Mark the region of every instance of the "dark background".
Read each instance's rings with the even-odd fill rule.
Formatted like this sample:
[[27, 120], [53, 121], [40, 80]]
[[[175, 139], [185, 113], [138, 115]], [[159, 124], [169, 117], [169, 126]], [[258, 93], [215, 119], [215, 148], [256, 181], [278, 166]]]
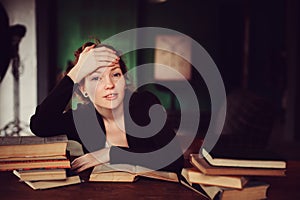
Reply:
[[[38, 59], [38, 102], [42, 101], [55, 85], [59, 74], [66, 68], [68, 61], [73, 59], [73, 52], [85, 41], [94, 36], [102, 40], [127, 29], [150, 26], [167, 28], [182, 32], [195, 40], [205, 48], [217, 65], [224, 81], [227, 96], [234, 94], [229, 105], [234, 107], [228, 110], [234, 112], [226, 122], [231, 125], [225, 126], [225, 130], [229, 132], [238, 131], [251, 134], [252, 144], [256, 140], [265, 145], [269, 145], [278, 150], [281, 146], [292, 149], [285, 151], [288, 156], [297, 157], [296, 153], [290, 154], [300, 141], [299, 118], [299, 80], [297, 76], [299, 72], [299, 18], [300, 3], [296, 0], [170, 0], [161, 3], [153, 0], [124, 0], [120, 1], [76, 0], [36, 0]], [[210, 101], [205, 84], [198, 73], [194, 73], [191, 82], [198, 96], [202, 120], [198, 135], [205, 131], [210, 114]], [[165, 104], [175, 122], [178, 116], [178, 106], [171, 105], [174, 98], [170, 93], [155, 86], [149, 86], [148, 89], [154, 91]], [[153, 61], [153, 51], [147, 50], [130, 54], [125, 58], [129, 67]], [[272, 113], [267, 116], [263, 108], [256, 112], [252, 112], [259, 103], [251, 100], [254, 95], [265, 100], [261, 107], [272, 106]], [[146, 74], [139, 74], [135, 77], [137, 82], [141, 79], [147, 78], [154, 73], [150, 71]], [[246, 124], [241, 123], [236, 125], [237, 119], [246, 120]], [[265, 133], [260, 133], [256, 126], [263, 127]], [[258, 134], [266, 134], [266, 138], [255, 137]], [[241, 118], [234, 113], [245, 113]], [[250, 96], [244, 95], [245, 91], [252, 94]], [[249, 107], [242, 105], [247, 105], [246, 100], [250, 101]], [[242, 111], [240, 107], [247, 108]]]

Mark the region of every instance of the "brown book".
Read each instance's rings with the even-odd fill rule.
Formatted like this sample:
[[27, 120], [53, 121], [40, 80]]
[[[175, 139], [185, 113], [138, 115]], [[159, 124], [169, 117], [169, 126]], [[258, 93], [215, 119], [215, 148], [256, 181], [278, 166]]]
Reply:
[[23, 161], [32, 160], [30, 161], [39, 160], [52, 160], [67, 159], [67, 156], [65, 155], [60, 155], [56, 156], [49, 156], [33, 157], [14, 157], [4, 158], [0, 158], [0, 162], [7, 161]]
[[174, 182], [178, 182], [178, 178], [176, 173], [163, 171], [154, 171], [144, 167], [126, 164], [102, 164], [104, 165], [99, 165], [95, 167], [90, 175], [90, 177], [89, 181], [96, 182], [133, 182], [137, 180], [139, 176], [140, 176], [157, 179], [161, 180]]
[[183, 168], [181, 173], [189, 182], [207, 185], [211, 185], [225, 187], [231, 188], [242, 189], [247, 182], [248, 182], [248, 178], [247, 178], [243, 176], [228, 176], [222, 175], [224, 176], [218, 175], [206, 175], [201, 172], [195, 168]]
[[210, 198], [211, 199], [227, 200], [238, 199], [248, 200], [259, 199], [266, 199], [267, 197], [267, 191], [270, 186], [269, 184], [263, 182], [255, 181], [249, 181], [245, 186], [243, 189], [235, 189], [222, 187], [214, 186], [209, 186], [201, 185], [201, 187]]
[[66, 135], [58, 135], [60, 136], [48, 137], [44, 138], [35, 136], [28, 136], [6, 137], [0, 137], [0, 159], [11, 158], [16, 158], [16, 157], [20, 158], [24, 157], [29, 158], [33, 157], [56, 156], [61, 156], [66, 154], [66, 149], [68, 141]]
[[8, 171], [18, 169], [29, 169], [48, 168], [70, 168], [70, 163], [69, 159], [60, 159], [58, 160], [34, 160], [16, 161], [1, 161], [0, 164], [0, 171]]
[[190, 161], [193, 166], [194, 166], [203, 173], [209, 175], [232, 175], [253, 176], [285, 176], [286, 169], [277, 169], [257, 168], [237, 167], [225, 167], [213, 166], [209, 164], [206, 160], [207, 159], [201, 158], [200, 159], [199, 154], [190, 154]]
[[[67, 179], [61, 180], [56, 180], [32, 181], [24, 181], [24, 183], [25, 183], [33, 189], [36, 190], [48, 189], [53, 188], [65, 186], [70, 185], [77, 184], [81, 183], [81, 180], [79, 176], [77, 174], [76, 176], [72, 176], [65, 178]], [[20, 178], [20, 174], [16, 171], [14, 171], [14, 174], [18, 177]]]
[[286, 168], [286, 161], [282, 160], [275, 154], [264, 149], [245, 149], [247, 148], [242, 149], [226, 148], [227, 149], [221, 148], [217, 148], [216, 146], [209, 152], [204, 148], [201, 149], [203, 157], [212, 165], [215, 166], [238, 167], [244, 167], [263, 168], [267, 168], [282, 169]]
[[63, 180], [67, 178], [66, 171], [66, 169], [35, 169], [33, 170], [14, 170], [13, 173], [16, 174], [16, 173], [19, 174], [20, 181], [32, 181], [51, 180]]

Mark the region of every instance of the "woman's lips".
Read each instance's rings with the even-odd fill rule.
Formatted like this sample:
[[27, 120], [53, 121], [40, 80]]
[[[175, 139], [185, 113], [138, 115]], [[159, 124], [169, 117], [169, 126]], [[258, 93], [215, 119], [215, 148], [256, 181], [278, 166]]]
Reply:
[[115, 100], [117, 98], [118, 94], [116, 93], [113, 93], [109, 94], [103, 97], [106, 99], [109, 100]]

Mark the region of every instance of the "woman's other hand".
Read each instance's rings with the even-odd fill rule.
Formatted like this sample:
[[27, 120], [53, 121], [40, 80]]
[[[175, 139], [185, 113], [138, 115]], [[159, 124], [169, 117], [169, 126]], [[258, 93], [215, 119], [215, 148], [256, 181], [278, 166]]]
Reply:
[[71, 168], [72, 170], [77, 172], [78, 173], [83, 171], [89, 168], [93, 167], [97, 165], [103, 164], [109, 162], [110, 158], [109, 159], [109, 154], [110, 148], [103, 148], [103, 149], [90, 153], [88, 153], [82, 156], [75, 159], [71, 164]]
[[104, 46], [93, 48], [97, 45], [94, 45], [86, 47], [80, 55], [77, 63], [70, 71], [67, 75], [75, 82], [73, 83], [78, 83], [85, 78], [85, 77], [93, 72], [99, 68], [109, 66], [114, 64], [118, 62], [120, 58], [117, 56], [115, 51]]

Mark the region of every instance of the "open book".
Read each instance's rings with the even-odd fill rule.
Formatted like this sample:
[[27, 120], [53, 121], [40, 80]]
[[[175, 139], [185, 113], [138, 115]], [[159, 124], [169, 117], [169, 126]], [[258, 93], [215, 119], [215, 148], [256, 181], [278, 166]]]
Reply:
[[261, 168], [286, 169], [286, 161], [280, 159], [273, 153], [266, 150], [244, 149], [225, 149], [215, 148], [209, 152], [204, 148], [202, 148], [202, 155], [211, 165], [216, 166], [239, 167], [246, 167]]
[[178, 182], [178, 178], [176, 173], [172, 172], [160, 171], [154, 171], [150, 169], [141, 166], [137, 166], [128, 164], [105, 164], [101, 165], [95, 166], [91, 174], [90, 175], [89, 181], [96, 182], [133, 182], [137, 180], [139, 176], [141, 176], [156, 179], [167, 181], [176, 182]]
[[190, 154], [190, 161], [193, 166], [194, 166], [203, 173], [209, 175], [233, 175], [254, 176], [285, 176], [286, 169], [277, 169], [271, 168], [273, 169], [263, 168], [243, 167], [231, 167], [213, 166], [209, 164], [205, 158], [203, 158], [199, 157], [199, 154]]

